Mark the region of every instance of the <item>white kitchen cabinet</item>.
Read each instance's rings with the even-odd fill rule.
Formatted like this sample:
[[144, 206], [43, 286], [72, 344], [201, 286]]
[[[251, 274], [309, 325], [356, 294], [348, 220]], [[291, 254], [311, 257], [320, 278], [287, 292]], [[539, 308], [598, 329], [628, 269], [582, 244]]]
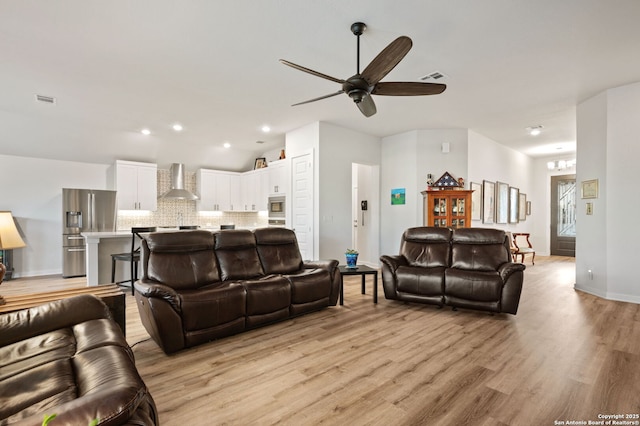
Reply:
[[245, 211], [255, 212], [263, 210], [267, 210], [268, 188], [268, 169], [264, 168], [243, 173], [241, 177], [242, 208]]
[[269, 163], [268, 172], [268, 179], [269, 183], [268, 194], [274, 194], [283, 195], [288, 192], [289, 176], [288, 160], [283, 160], [273, 161]]
[[239, 173], [203, 169], [199, 169], [196, 174], [196, 185], [199, 198], [196, 202], [196, 209], [199, 211], [236, 211], [240, 209], [239, 190]]
[[118, 210], [138, 210], [157, 211], [157, 164], [136, 162], [117, 160], [115, 166], [115, 187], [117, 192]]

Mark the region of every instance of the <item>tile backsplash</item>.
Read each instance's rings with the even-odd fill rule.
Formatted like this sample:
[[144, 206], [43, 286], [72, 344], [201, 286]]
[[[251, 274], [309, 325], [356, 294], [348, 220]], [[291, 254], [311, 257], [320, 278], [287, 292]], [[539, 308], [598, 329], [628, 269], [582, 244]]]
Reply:
[[[268, 223], [267, 216], [257, 212], [197, 212], [196, 207], [196, 201], [166, 199], [158, 198], [157, 210], [153, 212], [144, 211], [136, 212], [118, 212], [117, 225], [118, 230], [127, 230], [135, 226], [145, 226], [172, 227], [182, 225], [197, 225], [203, 228], [215, 228], [225, 224], [234, 224], [238, 227], [266, 227]], [[170, 189], [171, 176], [169, 170], [158, 169], [158, 197]], [[185, 172], [185, 189], [196, 194], [196, 173]]]

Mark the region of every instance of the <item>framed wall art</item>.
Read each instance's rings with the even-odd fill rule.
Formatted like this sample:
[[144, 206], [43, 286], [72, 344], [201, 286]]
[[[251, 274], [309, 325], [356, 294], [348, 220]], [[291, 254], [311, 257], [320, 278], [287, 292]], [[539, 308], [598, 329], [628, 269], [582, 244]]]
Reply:
[[598, 198], [598, 179], [594, 179], [592, 180], [582, 181], [581, 186], [581, 198], [584, 199]]
[[404, 188], [397, 188], [391, 190], [391, 205], [404, 205], [406, 202], [406, 189]]
[[519, 189], [514, 187], [509, 187], [509, 223], [519, 223]]
[[500, 224], [504, 224], [508, 223], [509, 215], [509, 184], [501, 182], [496, 182], [496, 223]]
[[518, 213], [518, 217], [519, 221], [524, 221], [526, 220], [527, 212], [526, 206], [527, 202], [526, 198], [526, 194], [522, 193], [519, 193]]
[[493, 224], [495, 215], [495, 184], [494, 182], [483, 180], [482, 203], [482, 217], [483, 223], [488, 224]]
[[470, 184], [470, 189], [473, 191], [471, 197], [471, 220], [479, 221], [482, 220], [482, 185], [478, 183], [472, 182]]

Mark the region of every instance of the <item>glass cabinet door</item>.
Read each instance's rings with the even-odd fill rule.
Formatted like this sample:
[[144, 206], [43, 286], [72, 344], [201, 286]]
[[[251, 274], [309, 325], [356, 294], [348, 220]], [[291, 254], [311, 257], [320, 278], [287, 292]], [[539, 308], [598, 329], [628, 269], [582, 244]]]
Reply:
[[445, 198], [434, 198], [433, 201], [433, 208], [434, 216], [445, 216], [447, 213], [447, 199]]

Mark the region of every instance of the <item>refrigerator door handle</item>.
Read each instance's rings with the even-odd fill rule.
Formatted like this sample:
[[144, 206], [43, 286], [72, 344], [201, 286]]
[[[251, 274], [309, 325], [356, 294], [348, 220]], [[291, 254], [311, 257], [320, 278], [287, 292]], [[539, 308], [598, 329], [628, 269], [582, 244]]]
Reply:
[[84, 248], [68, 248], [70, 249], [65, 249], [69, 252], [77, 252], [86, 251], [86, 249]]

